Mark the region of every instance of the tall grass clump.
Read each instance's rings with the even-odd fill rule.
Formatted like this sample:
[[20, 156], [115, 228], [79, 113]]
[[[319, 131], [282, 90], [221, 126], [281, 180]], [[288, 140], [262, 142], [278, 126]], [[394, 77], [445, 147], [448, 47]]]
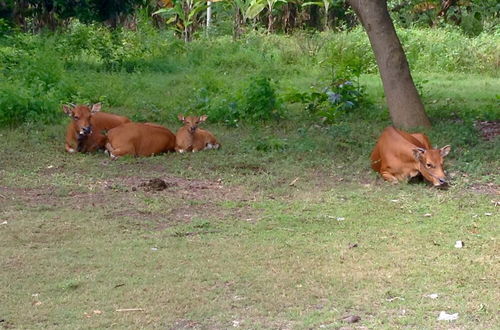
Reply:
[[72, 88], [64, 83], [63, 78], [65, 74], [63, 63], [54, 49], [53, 43], [48, 39], [43, 40], [38, 36], [23, 34], [17, 34], [4, 38], [0, 47], [0, 126], [9, 126], [16, 125], [26, 122], [39, 122], [48, 123], [56, 121], [58, 104], [68, 100], [73, 92]]
[[158, 31], [147, 25], [136, 31], [125, 29], [112, 29], [96, 24], [86, 25], [77, 21], [73, 21], [64, 33], [59, 33], [57, 47], [68, 67], [88, 65], [102, 71], [123, 72], [151, 71], [170, 72], [174, 71], [176, 66], [174, 63], [177, 52], [182, 51], [182, 43], [170, 33], [163, 31]]
[[398, 35], [402, 43], [412, 70], [418, 72], [448, 72], [498, 74], [500, 66], [500, 34], [496, 33], [482, 33], [476, 37], [470, 37], [464, 34], [458, 29], [443, 28], [425, 29], [414, 29], [398, 29]]

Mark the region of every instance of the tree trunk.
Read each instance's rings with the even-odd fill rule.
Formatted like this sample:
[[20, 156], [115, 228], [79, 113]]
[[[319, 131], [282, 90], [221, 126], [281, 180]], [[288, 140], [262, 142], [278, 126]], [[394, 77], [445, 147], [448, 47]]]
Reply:
[[405, 54], [398, 38], [390, 16], [388, 12], [386, 0], [347, 0], [356, 13], [368, 35], [377, 63], [380, 72], [390, 114], [393, 123], [396, 127], [407, 128], [411, 128], [421, 126], [430, 127], [431, 124], [425, 112], [424, 108], [413, 81]]
[[273, 31], [273, 26], [274, 20], [272, 12], [273, 8], [270, 6], [268, 6], [268, 34], [271, 34]]
[[235, 6], [234, 22], [233, 33], [233, 40], [238, 40], [241, 36], [243, 34], [243, 30], [244, 18], [241, 9]]

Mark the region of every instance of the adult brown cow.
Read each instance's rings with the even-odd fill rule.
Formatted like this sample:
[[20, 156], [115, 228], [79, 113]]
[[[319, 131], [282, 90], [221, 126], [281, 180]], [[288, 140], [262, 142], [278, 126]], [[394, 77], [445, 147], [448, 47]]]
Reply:
[[416, 176], [420, 174], [428, 181], [432, 183], [435, 187], [446, 187], [447, 183], [445, 174], [443, 170], [443, 158], [450, 152], [451, 147], [448, 145], [440, 149], [433, 149], [427, 136], [421, 133], [417, 133], [411, 134], [397, 129], [391, 126], [386, 128], [382, 133], [371, 155], [371, 167], [383, 177], [387, 181], [395, 182]]
[[169, 151], [175, 151], [176, 136], [170, 130], [160, 125], [151, 123], [126, 123], [110, 130], [107, 135], [108, 141], [106, 144], [106, 148], [110, 156], [113, 160], [121, 156], [127, 155], [142, 156], [149, 156]]
[[91, 152], [105, 147], [106, 139], [104, 132], [124, 123], [130, 122], [129, 118], [113, 114], [100, 112], [101, 108], [101, 103], [93, 104], [91, 108], [85, 105], [76, 105], [71, 106], [67, 105], [62, 106], [64, 112], [72, 118], [72, 120], [67, 127], [66, 135], [65, 150], [71, 153], [77, 152]]

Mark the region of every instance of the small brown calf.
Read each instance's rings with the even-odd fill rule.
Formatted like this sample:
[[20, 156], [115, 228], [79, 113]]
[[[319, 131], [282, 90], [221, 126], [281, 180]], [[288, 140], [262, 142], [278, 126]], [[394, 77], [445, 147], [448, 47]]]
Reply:
[[391, 126], [386, 128], [382, 133], [377, 142], [371, 154], [371, 165], [374, 171], [378, 172], [387, 181], [395, 182], [420, 175], [421, 174], [425, 180], [429, 181], [436, 187], [446, 187], [447, 183], [445, 174], [443, 170], [443, 158], [450, 152], [451, 148], [449, 145], [439, 149], [433, 149], [427, 136], [421, 133], [417, 133], [411, 134], [397, 129]]
[[150, 123], [127, 123], [110, 130], [107, 135], [108, 142], [106, 144], [106, 148], [110, 156], [113, 160], [121, 156], [127, 155], [142, 156], [150, 156], [169, 151], [174, 151], [176, 138], [174, 134], [169, 130], [161, 125]]
[[80, 152], [90, 152], [105, 148], [106, 136], [102, 133], [124, 123], [130, 122], [129, 118], [113, 114], [100, 112], [101, 108], [101, 103], [92, 105], [91, 109], [85, 105], [63, 105], [62, 110], [73, 119], [68, 125], [66, 131], [65, 148], [68, 153]]
[[176, 138], [176, 145], [175, 150], [181, 153], [189, 151], [195, 152], [197, 151], [220, 148], [220, 145], [213, 134], [209, 131], [198, 128], [198, 125], [207, 119], [207, 115], [199, 116], [190, 116], [186, 117], [180, 113], [177, 118], [185, 124], [177, 131]]

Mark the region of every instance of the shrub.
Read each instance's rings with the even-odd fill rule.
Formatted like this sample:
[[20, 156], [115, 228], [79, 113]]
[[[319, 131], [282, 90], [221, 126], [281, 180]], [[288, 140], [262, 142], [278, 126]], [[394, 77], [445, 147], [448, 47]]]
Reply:
[[55, 122], [58, 117], [58, 103], [67, 99], [71, 89], [61, 83], [64, 72], [62, 63], [58, 58], [50, 42], [40, 43], [38, 39], [23, 35], [18, 35], [7, 39], [0, 49], [0, 126], [17, 125], [26, 122]]
[[276, 95], [276, 89], [271, 79], [261, 75], [257, 75], [244, 80], [244, 82], [233, 94], [223, 91], [229, 89], [224, 87], [216, 88], [208, 86], [199, 89], [196, 94], [192, 97], [192, 103], [191, 107], [192, 111], [200, 114], [204, 113], [208, 114], [210, 120], [216, 122], [222, 122], [230, 126], [237, 126], [239, 122], [255, 123], [265, 121], [282, 118], [283, 112], [281, 104]]
[[247, 88], [245, 88], [242, 94], [241, 109], [241, 117], [252, 122], [263, 121], [273, 119], [277, 119], [281, 116], [280, 105], [276, 97], [275, 89], [270, 78], [259, 75], [254, 77], [250, 78], [250, 82]]
[[292, 103], [300, 103], [304, 105], [304, 109], [309, 113], [321, 118], [326, 124], [331, 124], [337, 121], [340, 116], [357, 108], [363, 103], [367, 103], [365, 96], [364, 89], [358, 85], [349, 80], [340, 80], [332, 83], [325, 87], [311, 87], [311, 91], [305, 92], [291, 91], [286, 94], [284, 99]]

